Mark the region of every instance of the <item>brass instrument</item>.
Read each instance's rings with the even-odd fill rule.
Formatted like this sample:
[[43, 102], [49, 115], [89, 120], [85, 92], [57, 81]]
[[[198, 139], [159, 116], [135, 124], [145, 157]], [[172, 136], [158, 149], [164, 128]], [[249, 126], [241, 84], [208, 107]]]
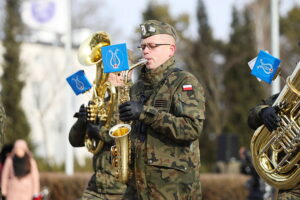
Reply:
[[[109, 134], [112, 138], [114, 138], [116, 144], [115, 145], [111, 147], [111, 151], [113, 159], [112, 162], [114, 167], [118, 168], [117, 169], [116, 175], [119, 181], [123, 183], [127, 183], [128, 180], [131, 174], [131, 173], [128, 168], [131, 160], [131, 144], [129, 138], [129, 134], [131, 130], [131, 126], [130, 124], [126, 124], [121, 122], [114, 126], [110, 129]], [[130, 88], [130, 84], [128, 81], [128, 75], [131, 70], [146, 63], [147, 61], [146, 59], [142, 59], [137, 63], [135, 65], [131, 66], [129, 70], [125, 71], [124, 79], [124, 86], [119, 87], [118, 90], [118, 103], [121, 104], [125, 102], [130, 100], [129, 92]]]
[[[105, 127], [109, 128], [111, 125], [111, 120], [113, 112], [114, 107], [116, 102], [116, 89], [111, 83], [107, 81], [109, 75], [103, 72], [103, 66], [102, 62], [101, 47], [110, 45], [111, 43], [110, 36], [105, 32], [96, 32], [86, 39], [80, 46], [78, 53], [78, 60], [82, 65], [87, 66], [96, 65], [96, 77], [93, 83], [93, 95], [87, 108], [88, 116], [88, 121], [95, 123], [96, 121], [100, 121]], [[103, 141], [96, 141], [93, 139], [88, 137], [87, 133], [85, 136], [85, 145], [90, 152], [94, 154], [98, 153], [102, 148], [104, 144]], [[104, 101], [106, 95], [108, 94], [109, 100]]]
[[269, 184], [280, 189], [290, 189], [297, 185], [300, 181], [300, 154], [299, 150], [300, 144], [300, 61], [291, 75], [286, 80], [287, 83], [272, 106], [279, 107], [280, 126], [275, 130], [271, 132], [264, 126], [259, 127], [254, 134], [251, 141], [251, 151], [253, 164], [258, 174]]

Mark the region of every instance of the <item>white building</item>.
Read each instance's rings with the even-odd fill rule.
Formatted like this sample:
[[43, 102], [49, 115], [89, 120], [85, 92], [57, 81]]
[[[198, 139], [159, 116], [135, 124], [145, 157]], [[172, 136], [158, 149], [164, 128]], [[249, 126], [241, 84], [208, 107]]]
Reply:
[[[87, 73], [88, 79], [92, 82], [95, 77], [95, 66], [86, 67], [79, 64], [77, 60], [77, 47], [73, 48], [69, 66], [65, 66], [65, 48], [60, 44], [49, 44], [36, 41], [34, 43], [28, 42], [22, 44], [21, 49], [21, 78], [26, 82], [22, 92], [22, 104], [26, 114], [29, 123], [31, 127], [31, 136], [33, 143], [37, 145], [36, 153], [51, 162], [59, 163], [63, 163], [66, 158], [67, 145], [70, 145], [68, 141], [68, 133], [71, 126], [76, 120], [72, 115], [77, 112], [81, 104], [86, 104], [90, 98], [88, 94], [83, 94], [76, 96], [65, 79], [70, 75], [81, 69]], [[76, 156], [79, 161], [83, 162], [85, 156], [92, 156], [84, 147], [82, 148], [73, 148]], [[0, 42], [0, 53], [3, 54], [3, 47]]]

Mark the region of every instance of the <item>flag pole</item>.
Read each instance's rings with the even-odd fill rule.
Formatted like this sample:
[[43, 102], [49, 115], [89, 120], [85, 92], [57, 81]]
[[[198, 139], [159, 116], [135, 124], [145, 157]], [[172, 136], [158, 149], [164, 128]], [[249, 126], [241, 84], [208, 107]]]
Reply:
[[[280, 58], [279, 41], [279, 1], [277, 0], [271, 0], [271, 54], [275, 57]], [[280, 78], [278, 75], [276, 79], [275, 79], [271, 85], [271, 93], [274, 94], [279, 93], [280, 91]]]

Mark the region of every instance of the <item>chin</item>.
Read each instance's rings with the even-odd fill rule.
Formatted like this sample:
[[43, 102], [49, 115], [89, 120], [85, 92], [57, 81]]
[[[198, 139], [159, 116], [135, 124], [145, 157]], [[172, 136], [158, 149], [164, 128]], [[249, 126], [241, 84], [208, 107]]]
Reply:
[[152, 69], [154, 67], [152, 65], [148, 64], [145, 66], [149, 69]]

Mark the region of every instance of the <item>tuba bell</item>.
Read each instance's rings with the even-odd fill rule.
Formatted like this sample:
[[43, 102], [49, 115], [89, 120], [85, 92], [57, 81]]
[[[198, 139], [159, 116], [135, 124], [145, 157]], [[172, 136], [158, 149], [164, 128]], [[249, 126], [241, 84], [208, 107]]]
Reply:
[[[129, 169], [129, 165], [131, 160], [131, 143], [129, 139], [129, 134], [131, 130], [131, 125], [124, 123], [120, 121], [109, 130], [109, 134], [115, 141], [115, 145], [111, 147], [112, 162], [113, 166], [117, 168], [116, 176], [118, 180], [122, 183], [127, 183], [131, 173]], [[139, 62], [131, 66], [129, 70], [125, 71], [123, 79], [124, 85], [118, 88], [118, 103], [121, 104], [125, 102], [130, 100], [129, 92], [130, 88], [130, 84], [128, 80], [128, 76], [129, 72], [135, 68], [147, 63], [147, 59], [141, 59]]]
[[280, 118], [280, 124], [278, 128], [272, 132], [271, 132], [263, 125], [256, 130], [252, 138], [250, 148], [251, 146], [251, 151], [253, 164], [258, 174], [269, 184], [279, 189], [290, 189], [297, 185], [300, 181], [300, 150], [299, 152], [300, 144], [300, 62], [299, 62], [292, 74], [287, 78], [285, 86], [274, 103], [273, 106], [277, 107], [279, 111], [278, 114]]
[[[111, 121], [114, 107], [116, 103], [116, 88], [107, 80], [109, 75], [103, 72], [103, 66], [102, 62], [101, 47], [110, 45], [111, 41], [110, 36], [105, 32], [96, 32], [89, 36], [80, 46], [78, 52], [78, 59], [81, 65], [87, 66], [96, 65], [96, 77], [93, 83], [93, 95], [87, 107], [87, 114], [88, 112], [87, 120], [93, 123], [100, 122], [107, 128], [111, 127]], [[103, 141], [97, 141], [92, 138], [88, 138], [88, 134], [85, 134], [85, 145], [90, 152], [94, 154], [98, 153], [102, 148], [104, 144]], [[110, 98], [105, 100], [106, 95]]]

